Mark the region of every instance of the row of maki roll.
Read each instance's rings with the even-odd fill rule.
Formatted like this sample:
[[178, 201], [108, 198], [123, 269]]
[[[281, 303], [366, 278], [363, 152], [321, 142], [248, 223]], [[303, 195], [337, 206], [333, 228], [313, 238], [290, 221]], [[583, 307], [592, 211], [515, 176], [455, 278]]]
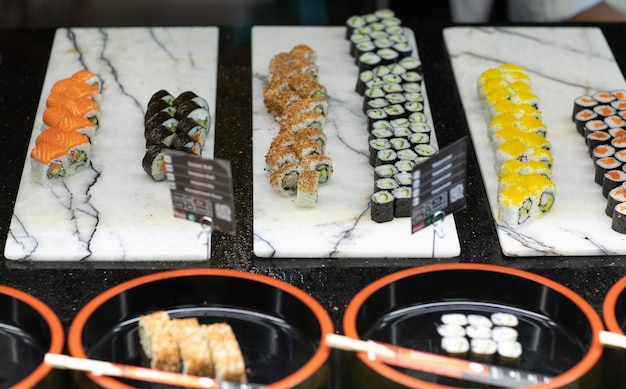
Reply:
[[530, 77], [525, 68], [516, 64], [507, 63], [487, 69], [480, 74], [477, 81], [477, 93], [488, 121], [488, 135], [494, 157], [494, 168], [498, 177], [497, 200], [497, 219], [511, 227], [516, 228], [541, 218], [551, 210], [556, 198], [556, 186], [552, 178], [552, 168], [554, 161], [547, 127], [544, 123], [538, 96], [534, 93]]
[[404, 32], [401, 19], [397, 17], [391, 9], [380, 9], [371, 14], [359, 15], [353, 15], [346, 20], [346, 38], [350, 43], [349, 52], [360, 71], [370, 70], [380, 65], [387, 65], [397, 63], [406, 57], [412, 56], [414, 49]]
[[578, 96], [574, 99], [572, 117], [576, 130], [583, 138], [590, 158], [594, 165], [594, 182], [601, 187], [602, 194], [607, 200], [605, 211], [606, 215], [612, 218], [611, 228], [619, 233], [626, 233], [626, 223], [624, 219], [624, 208], [623, 203], [626, 198], [626, 91], [619, 89], [606, 91], [600, 91], [590, 94]]
[[165, 179], [165, 165], [163, 157], [164, 150], [170, 149], [177, 150], [200, 156], [210, 131], [211, 119], [208, 102], [193, 91], [185, 91], [176, 97], [166, 90], [160, 90], [153, 94], [148, 102], [144, 122], [144, 132], [146, 151], [142, 160], [142, 166], [145, 172], [156, 181], [161, 181]]
[[423, 92], [423, 77], [421, 61], [415, 55], [415, 49], [409, 41], [401, 20], [390, 9], [381, 9], [370, 14], [350, 16], [346, 22], [346, 39], [350, 41], [349, 51], [359, 71], [354, 91], [363, 97], [362, 110], [367, 122], [369, 149], [369, 162], [374, 170], [373, 192], [370, 198], [370, 213], [373, 221], [380, 223], [411, 216], [412, 172], [418, 164], [436, 154], [438, 150], [434, 141], [434, 135], [425, 113], [425, 98]]
[[467, 314], [453, 312], [442, 315], [436, 326], [437, 333], [440, 337], [440, 343], [442, 352], [447, 355], [479, 362], [494, 363], [511, 366], [519, 366], [522, 359], [523, 348], [519, 341], [517, 328], [519, 321], [515, 315], [503, 312], [495, 312], [488, 316], [481, 314]]
[[35, 145], [30, 153], [31, 175], [34, 182], [44, 186], [49, 186], [58, 183], [90, 166], [92, 141], [100, 127], [100, 110], [99, 105], [103, 83], [98, 75], [87, 69], [81, 69], [69, 77], [56, 81], [50, 89], [50, 93], [46, 99], [46, 108], [42, 114], [43, 128], [35, 140]]
[[279, 131], [273, 138], [265, 156], [266, 170], [270, 186], [285, 197], [296, 197], [296, 206], [306, 208], [312, 208], [317, 206], [319, 185], [325, 184], [331, 177], [333, 170], [332, 160], [326, 151], [327, 136], [324, 131], [328, 109], [328, 98], [326, 88], [318, 80], [319, 69], [316, 63], [317, 53], [308, 45], [298, 44], [286, 52], [281, 52], [270, 58], [268, 80], [263, 89], [263, 101], [267, 110], [279, 125]]

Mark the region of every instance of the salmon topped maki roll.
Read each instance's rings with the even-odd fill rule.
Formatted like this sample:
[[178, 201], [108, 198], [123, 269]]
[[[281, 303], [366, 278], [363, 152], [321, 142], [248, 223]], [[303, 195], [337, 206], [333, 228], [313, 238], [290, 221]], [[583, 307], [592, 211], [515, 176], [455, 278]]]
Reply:
[[54, 126], [67, 131], [75, 131], [82, 134], [87, 136], [90, 140], [94, 138], [97, 128], [93, 122], [86, 118], [82, 116], [74, 115], [69, 116], [63, 116]]
[[33, 180], [38, 183], [45, 186], [49, 186], [58, 182], [67, 176], [71, 175], [87, 167], [89, 160], [90, 144], [87, 138], [83, 135], [76, 133], [69, 132], [58, 129], [50, 129], [41, 133], [37, 139], [36, 144], [30, 154], [31, 162], [31, 171]]
[[94, 101], [98, 102], [100, 98], [100, 94], [97, 86], [77, 81], [70, 78], [58, 81], [52, 86], [51, 90], [51, 94], [56, 94], [58, 93], [67, 96], [68, 98], [75, 99], [79, 98], [86, 97], [93, 99]]
[[92, 100], [87, 98], [82, 98], [78, 99], [65, 101], [62, 105], [57, 105], [49, 107], [43, 112], [43, 122], [48, 126], [52, 127], [56, 126], [63, 121], [66, 117], [75, 116], [80, 116], [90, 121], [97, 128], [99, 124], [99, 105]]
[[98, 75], [91, 71], [87, 69], [81, 69], [73, 74], [71, 77], [72, 80], [79, 82], [88, 84], [94, 86], [96, 86], [99, 92], [103, 91], [102, 90], [102, 83], [103, 85], [102, 79]]

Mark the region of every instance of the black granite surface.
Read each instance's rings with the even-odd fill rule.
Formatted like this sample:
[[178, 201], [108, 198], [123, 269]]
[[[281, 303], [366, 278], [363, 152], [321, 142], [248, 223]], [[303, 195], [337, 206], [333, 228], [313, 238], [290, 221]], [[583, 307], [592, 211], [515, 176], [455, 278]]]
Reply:
[[[248, 30], [223, 26], [220, 31], [216, 116], [216, 157], [230, 160], [233, 168], [238, 233], [231, 235], [218, 232], [213, 233], [212, 258], [208, 263], [189, 262], [109, 263], [84, 261], [80, 262], [37, 263], [2, 259], [0, 263], [0, 284], [11, 286], [31, 294], [50, 306], [59, 316], [66, 330], [79, 309], [100, 292], [131, 278], [167, 269], [202, 266], [240, 269], [272, 276], [301, 288], [320, 301], [330, 314], [336, 328], [340, 333], [343, 313], [352, 296], [369, 283], [385, 275], [404, 268], [435, 263], [455, 261], [496, 264], [526, 270], [552, 279], [572, 289], [584, 298], [600, 313], [603, 299], [608, 289], [626, 273], [626, 256], [508, 258], [501, 252], [474, 150], [471, 146], [468, 158], [467, 208], [455, 214], [461, 246], [461, 257], [449, 259], [429, 258], [270, 259], [256, 258], [253, 254], [252, 164], [251, 56]], [[25, 157], [45, 73], [54, 29], [0, 29], [0, 162], [2, 167], [0, 177], [0, 248], [3, 252]], [[468, 133], [450, 62], [446, 56], [442, 33], [443, 24], [421, 23], [411, 25], [416, 35], [432, 109], [434, 126], [441, 146], [448, 144]], [[626, 24], [602, 24], [602, 28], [622, 70], [626, 69]]]

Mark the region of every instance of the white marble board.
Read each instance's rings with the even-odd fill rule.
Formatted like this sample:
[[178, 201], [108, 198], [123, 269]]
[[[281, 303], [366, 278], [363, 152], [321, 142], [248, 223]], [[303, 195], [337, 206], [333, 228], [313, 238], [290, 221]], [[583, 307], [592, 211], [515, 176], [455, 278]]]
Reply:
[[[441, 225], [442, 238], [433, 239], [433, 225], [412, 235], [410, 218], [398, 218], [386, 223], [376, 223], [370, 219], [369, 198], [373, 189], [373, 169], [369, 164], [366, 119], [362, 110], [362, 97], [355, 91], [358, 69], [349, 53], [349, 43], [345, 38], [345, 27], [254, 26], [252, 31], [253, 111], [253, 162], [254, 254], [260, 257], [296, 257], [343, 258], [390, 257], [427, 258], [433, 255], [437, 257], [455, 257], [461, 253], [453, 214], [446, 217]], [[327, 135], [327, 153], [333, 159], [334, 173], [329, 182], [320, 187], [317, 207], [312, 209], [299, 208], [295, 204], [295, 198], [285, 198], [269, 186], [264, 158], [272, 139], [278, 131], [278, 125], [264, 107], [262, 92], [267, 79], [269, 61], [276, 53], [289, 51], [296, 44], [307, 44], [318, 52], [319, 80], [329, 92], [329, 114], [324, 130]], [[425, 112], [432, 127], [436, 130], [437, 124], [433, 123], [427, 101]], [[407, 34], [415, 46], [413, 31], [407, 29]]]
[[476, 80], [483, 70], [505, 63], [515, 63], [523, 66], [529, 71], [534, 91], [540, 98], [540, 106], [552, 145], [554, 158], [553, 179], [557, 187], [557, 196], [553, 209], [543, 218], [516, 230], [497, 222], [498, 235], [504, 254], [511, 256], [549, 256], [618, 255], [626, 253], [626, 236], [611, 230], [611, 218], [604, 214], [606, 200], [602, 195], [600, 186], [594, 183], [594, 168], [583, 139], [578, 133], [571, 118], [574, 100], [577, 96], [601, 90], [623, 89], [626, 84], [612, 53], [600, 29], [592, 27], [451, 27], [444, 30], [445, 45], [449, 54], [466, 117], [494, 218], [496, 214], [497, 177], [493, 165], [494, 161], [487, 135], [487, 120], [483, 117], [476, 93]]
[[[56, 31], [19, 190], [5, 248], [5, 258], [13, 260], [49, 261], [109, 260], [114, 261], [169, 260], [206, 260], [210, 254], [210, 237], [199, 224], [174, 217], [168, 183], [154, 181], [143, 171], [141, 162], [145, 151], [143, 121], [147, 104], [151, 96], [160, 89], [167, 89], [173, 96], [190, 89], [208, 101], [213, 119], [202, 157], [213, 158], [218, 45], [218, 27], [174, 27], [169, 28], [88, 28], [60, 29]], [[63, 183], [47, 188], [36, 184], [31, 180], [29, 154], [42, 127], [42, 115], [52, 84], [84, 67], [100, 75], [104, 81], [101, 105], [101, 127], [92, 145], [92, 167], [66, 179]]]

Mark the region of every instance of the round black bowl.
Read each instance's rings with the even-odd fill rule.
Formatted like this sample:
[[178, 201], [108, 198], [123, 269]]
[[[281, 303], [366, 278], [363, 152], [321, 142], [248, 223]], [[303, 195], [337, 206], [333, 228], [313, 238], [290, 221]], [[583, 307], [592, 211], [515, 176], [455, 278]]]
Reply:
[[0, 351], [0, 387], [10, 387], [16, 389], [45, 388], [53, 388], [62, 386], [67, 375], [59, 371], [54, 370], [44, 363], [44, 354], [49, 353], [62, 353], [64, 342], [64, 332], [60, 321], [54, 312], [45, 304], [31, 295], [7, 286], [0, 286]]
[[[330, 351], [322, 340], [326, 334], [334, 331], [330, 316], [317, 301], [303, 291], [279, 280], [251, 273], [224, 269], [187, 269], [162, 272], [138, 278], [109, 289], [89, 302], [77, 315], [71, 325], [68, 336], [70, 355], [133, 365], [141, 365], [143, 361], [138, 337], [137, 324], [140, 315], [159, 310], [166, 310], [172, 318], [195, 317], [202, 323], [225, 321], [233, 328], [243, 353], [249, 382], [267, 385], [267, 388], [322, 387], [329, 384], [332, 376], [328, 362]], [[151, 385], [140, 381], [105, 377], [88, 374], [81, 384], [109, 388], [147, 388]]]
[[[599, 388], [600, 366], [598, 362], [602, 352], [598, 334], [603, 328], [601, 319], [589, 304], [571, 290], [553, 281], [528, 272], [497, 266], [477, 264], [444, 264], [413, 268], [391, 274], [365, 287], [349, 303], [343, 320], [344, 334], [355, 339], [370, 339], [433, 353], [442, 353], [436, 325], [442, 314], [451, 312], [488, 315], [498, 311], [514, 314], [519, 318], [519, 340], [523, 348], [522, 359], [516, 368], [553, 377], [552, 382], [531, 386], [538, 389], [559, 388], [575, 383], [586, 389]], [[416, 387], [430, 389], [455, 388], [490, 388], [494, 387], [412, 370], [401, 369], [370, 360], [363, 352], [355, 355], [344, 353], [344, 365], [350, 376], [359, 378], [345, 383], [346, 387], [372, 388], [377, 387], [393, 388]]]

